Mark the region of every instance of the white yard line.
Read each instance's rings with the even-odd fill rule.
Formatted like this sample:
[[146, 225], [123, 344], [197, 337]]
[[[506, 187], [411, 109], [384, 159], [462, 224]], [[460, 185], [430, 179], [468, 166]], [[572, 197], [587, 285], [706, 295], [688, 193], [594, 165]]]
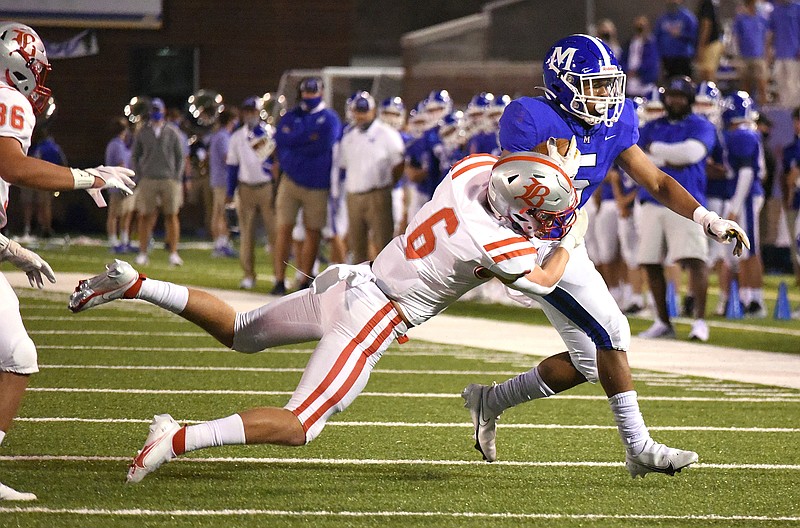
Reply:
[[[480, 460], [440, 460], [418, 459], [353, 459], [254, 457], [199, 457], [187, 456], [174, 459], [170, 462], [189, 463], [226, 463], [336, 465], [372, 466], [377, 465], [450, 466], [474, 466], [495, 467], [499, 466], [520, 467], [624, 467], [624, 462], [572, 461], [496, 461], [490, 464]], [[60, 461], [101, 462], [129, 462], [131, 457], [62, 455], [27, 455], [11, 456], [0, 456], [0, 462]], [[800, 471], [800, 465], [784, 464], [711, 464], [695, 463], [689, 469], [751, 470]]]
[[[382, 422], [360, 421], [334, 421], [327, 422], [327, 426], [350, 427], [360, 427], [415, 428], [474, 428], [470, 422], [445, 423], [419, 422]], [[731, 427], [693, 426], [647, 426], [650, 431], [681, 431], [714, 432], [760, 433], [800, 433], [800, 428]], [[17, 417], [14, 422], [43, 423], [95, 423], [110, 424], [149, 423], [153, 420], [126, 418], [90, 418], [68, 417]], [[617, 426], [595, 425], [535, 424], [514, 424], [504, 423], [499, 426], [503, 429], [580, 430], [617, 430]], [[203, 422], [205, 420], [191, 420], [179, 419], [179, 423], [191, 424]]]
[[65, 508], [32, 507], [17, 507], [0, 507], [0, 513], [21, 514], [56, 514], [112, 516], [157, 517], [228, 517], [235, 516], [341, 518], [411, 518], [476, 519], [499, 520], [507, 519], [530, 520], [574, 520], [578, 521], [593, 520], [650, 521], [709, 521], [732, 522], [793, 522], [800, 521], [800, 516], [750, 516], [706, 514], [702, 515], [616, 514], [581, 513], [577, 514], [548, 513], [482, 512], [399, 511], [339, 511], [317, 510], [272, 510], [268, 509], [176, 510]]
[[[736, 349], [676, 340], [647, 340], [633, 337], [628, 359], [633, 368], [793, 388], [800, 388], [800, 354], [784, 354]], [[546, 356], [564, 351], [564, 344], [555, 330], [550, 327], [463, 317], [456, 317], [443, 314], [410, 331], [408, 337], [438, 343], [523, 353], [538, 356]], [[266, 295], [230, 290], [206, 289], [231, 304], [238, 312], [254, 309], [273, 299]], [[79, 279], [85, 278], [90, 274], [62, 273], [56, 285], [48, 285], [49, 291], [70, 292]], [[799, 331], [749, 325], [756, 332], [773, 332], [786, 335], [786, 339], [796, 340], [800, 351]], [[9, 272], [4, 275], [15, 288], [30, 288], [23, 272]], [[716, 331], [723, 331], [731, 323], [710, 321], [709, 325]], [[168, 335], [192, 336], [197, 334], [173, 332]]]
[[[126, 389], [104, 388], [54, 387], [29, 387], [26, 392], [75, 393], [137, 394], [154, 395], [164, 394], [181, 395], [247, 395], [270, 396], [291, 396], [293, 391], [234, 390], [216, 389]], [[702, 402], [796, 403], [800, 402], [800, 398], [773, 397], [769, 395], [760, 398], [752, 397], [678, 397], [638, 395], [638, 401]], [[362, 392], [359, 397], [419, 398], [460, 398], [459, 393], [416, 393], [394, 392]], [[558, 395], [551, 397], [560, 400], [590, 400], [607, 402], [606, 396], [574, 395]]]

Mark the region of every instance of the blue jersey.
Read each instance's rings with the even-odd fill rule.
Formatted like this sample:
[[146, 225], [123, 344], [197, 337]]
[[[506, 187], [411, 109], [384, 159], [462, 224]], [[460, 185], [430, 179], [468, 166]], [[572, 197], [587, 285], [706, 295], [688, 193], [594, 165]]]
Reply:
[[[716, 142], [716, 130], [711, 122], [704, 117], [693, 113], [678, 121], [671, 121], [666, 117], [649, 122], [642, 128], [639, 143], [645, 151], [650, 143], [659, 142], [671, 144], [683, 142], [690, 139], [700, 141], [705, 147], [707, 153], [711, 152]], [[689, 192], [701, 205], [705, 205], [706, 187], [706, 155], [696, 163], [678, 168], [670, 166], [658, 167], [671, 176]], [[640, 188], [639, 199], [643, 202], [658, 202], [644, 188]]]
[[55, 141], [52, 137], [48, 137], [33, 145], [32, 145], [28, 155], [58, 165], [66, 166], [67, 162], [66, 158], [60, 146]]
[[[732, 196], [735, 189], [735, 182], [734, 185], [728, 177], [721, 179], [707, 179], [706, 194], [706, 198], [718, 198], [724, 200], [728, 200]], [[716, 164], [724, 164], [724, 156], [723, 141], [718, 132], [716, 142], [710, 154], [710, 158]]]
[[332, 164], [332, 155], [333, 145], [340, 139], [342, 129], [340, 120], [335, 112], [327, 108], [311, 113], [307, 112], [298, 106], [286, 113], [279, 122], [275, 134], [275, 138], [281, 171], [287, 173], [298, 185], [316, 189], [329, 189]]
[[633, 102], [627, 99], [619, 120], [610, 127], [602, 123], [591, 127], [565, 111], [543, 97], [522, 97], [511, 102], [505, 109], [500, 121], [499, 141], [502, 149], [513, 152], [531, 150], [550, 137], [567, 139], [576, 136], [578, 150], [582, 153], [581, 166], [573, 182], [580, 195], [580, 207], [584, 205], [594, 190], [604, 179], [609, 169], [620, 154], [627, 149], [636, 144], [639, 137], [638, 120]]
[[407, 159], [411, 166], [424, 169], [428, 174], [423, 182], [415, 183], [415, 185], [421, 193], [431, 197], [435, 189], [447, 172], [441, 172], [441, 162], [438, 156], [440, 141], [438, 134], [438, 128], [434, 127], [426, 131], [422, 135], [407, 146], [406, 153]]
[[764, 196], [764, 190], [760, 179], [764, 174], [764, 160], [760, 134], [755, 130], [748, 128], [738, 128], [731, 130], [723, 131], [725, 159], [726, 168], [729, 168], [733, 178], [731, 196], [735, 190], [740, 170], [749, 167], [753, 170], [754, 176], [748, 195], [753, 196]]
[[[796, 136], [792, 142], [784, 148], [782, 157], [783, 163], [783, 173], [788, 174], [793, 168], [800, 167], [800, 136]], [[794, 195], [792, 198], [792, 206], [794, 210], [800, 209], [800, 189], [795, 186], [794, 189]]]
[[493, 131], [494, 132], [480, 132], [476, 134], [469, 140], [468, 149], [469, 153], [486, 153], [498, 156], [500, 155], [501, 149], [498, 140], [497, 133]]

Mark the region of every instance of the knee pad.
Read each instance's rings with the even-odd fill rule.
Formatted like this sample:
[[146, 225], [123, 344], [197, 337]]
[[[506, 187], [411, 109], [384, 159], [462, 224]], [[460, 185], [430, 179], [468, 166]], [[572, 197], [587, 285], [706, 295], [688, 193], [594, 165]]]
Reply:
[[26, 335], [12, 343], [10, 347], [0, 360], [0, 370], [13, 373], [26, 375], [38, 372], [37, 351], [33, 341]]

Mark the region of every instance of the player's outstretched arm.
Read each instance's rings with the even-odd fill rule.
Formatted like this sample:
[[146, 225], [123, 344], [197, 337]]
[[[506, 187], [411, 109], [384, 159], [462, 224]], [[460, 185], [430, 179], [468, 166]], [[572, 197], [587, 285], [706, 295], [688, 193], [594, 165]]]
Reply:
[[[0, 178], [10, 184], [48, 191], [64, 191], [76, 189], [95, 190], [113, 188], [120, 189], [123, 193], [131, 194], [135, 184], [132, 179], [133, 171], [122, 167], [106, 167], [102, 166], [90, 169], [73, 169], [57, 165], [35, 158], [26, 156], [23, 152], [18, 141], [9, 137], [0, 137]], [[100, 204], [96, 195], [92, 195], [96, 202]]]

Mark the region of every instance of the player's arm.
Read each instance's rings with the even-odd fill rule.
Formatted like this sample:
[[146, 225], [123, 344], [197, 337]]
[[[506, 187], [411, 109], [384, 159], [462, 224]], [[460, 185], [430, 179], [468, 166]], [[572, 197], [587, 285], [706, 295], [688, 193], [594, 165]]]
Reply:
[[106, 167], [102, 166], [92, 169], [77, 169], [60, 166], [35, 158], [26, 156], [22, 150], [18, 141], [10, 137], [0, 137], [0, 178], [10, 184], [48, 191], [65, 191], [75, 189], [90, 189], [117, 188], [130, 195], [135, 184], [131, 178], [133, 171], [122, 167]]

